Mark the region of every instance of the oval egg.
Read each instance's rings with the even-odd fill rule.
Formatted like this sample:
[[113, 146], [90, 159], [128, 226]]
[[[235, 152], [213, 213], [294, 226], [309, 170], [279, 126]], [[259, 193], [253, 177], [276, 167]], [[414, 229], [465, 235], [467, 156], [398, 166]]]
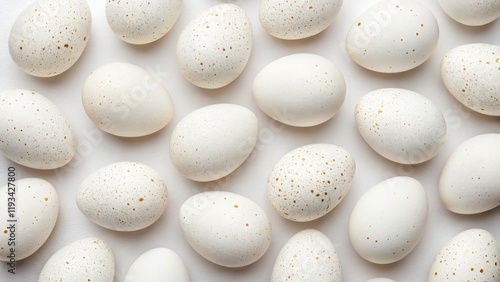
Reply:
[[478, 26], [485, 25], [494, 21], [500, 16], [500, 2], [496, 0], [484, 0], [480, 1], [462, 0], [438, 0], [441, 7], [446, 13], [450, 17], [454, 20], [462, 24], [470, 26]]
[[372, 278], [374, 279], [370, 279], [364, 282], [396, 282], [396, 281], [391, 279], [385, 278]]
[[168, 281], [185, 282], [189, 282], [190, 280], [188, 272], [184, 264], [178, 254], [171, 250], [166, 248], [154, 248], [140, 255], [133, 263], [130, 267], [124, 279], [125, 282], [138, 282], [142, 281], [155, 282]]

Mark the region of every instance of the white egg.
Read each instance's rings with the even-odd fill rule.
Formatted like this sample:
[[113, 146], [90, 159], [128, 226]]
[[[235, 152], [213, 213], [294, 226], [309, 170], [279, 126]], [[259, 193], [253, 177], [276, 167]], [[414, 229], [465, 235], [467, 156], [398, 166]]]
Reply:
[[17, 18], [12, 27], [9, 38], [9, 49], [12, 60], [25, 72], [36, 77], [51, 77], [63, 73], [76, 63], [83, 52], [88, 42], [91, 29], [91, 13], [88, 4], [85, 0], [37, 0], [22, 11]]
[[39, 276], [38, 282], [69, 281], [90, 281], [111, 282], [114, 280], [115, 266], [114, 257], [112, 251], [107, 243], [101, 239], [93, 237], [89, 237], [71, 243], [65, 246], [52, 255], [45, 264]]
[[258, 132], [258, 120], [254, 113], [242, 106], [231, 104], [215, 104], [195, 110], [183, 118], [173, 130], [170, 142], [170, 157], [173, 164], [180, 173], [189, 179], [203, 182], [216, 180], [228, 175], [239, 167], [248, 157], [256, 144]]
[[459, 46], [447, 52], [441, 62], [441, 77], [445, 85], [449, 91], [457, 100], [470, 109], [482, 114], [494, 116], [500, 116], [500, 46], [496, 45], [481, 43], [473, 43]]
[[383, 278], [372, 278], [374, 279], [370, 279], [364, 282], [397, 282], [393, 280], [392, 279], [384, 278]]
[[304, 1], [294, 1], [286, 2], [278, 0], [261, 0], [259, 11], [259, 19], [262, 26], [270, 35], [281, 39], [292, 40], [301, 39], [313, 36], [321, 32], [330, 26], [342, 7], [343, 0], [326, 0]]
[[294, 149], [281, 158], [273, 168], [268, 178], [267, 187], [268, 197], [274, 208], [280, 215], [289, 220], [302, 222], [314, 220], [325, 215], [335, 208], [343, 199], [350, 189], [355, 172], [355, 161], [349, 152], [339, 146], [328, 144], [311, 144]]
[[170, 95], [166, 88], [152, 77], [146, 70], [136, 65], [120, 62], [105, 64], [93, 71], [85, 81], [82, 92], [82, 100], [85, 111], [94, 124], [104, 131], [117, 136], [126, 137], [137, 137], [152, 134], [162, 129], [172, 120], [174, 112], [174, 106]]
[[142, 1], [106, 1], [106, 15], [107, 21], [111, 29], [119, 38], [128, 43], [135, 44], [145, 44], [150, 43], [159, 39], [169, 32], [176, 22], [179, 16], [183, 4], [183, 0]]
[[189, 274], [184, 264], [178, 254], [171, 250], [166, 248], [156, 248], [148, 251], [139, 256], [133, 263], [129, 269], [125, 277], [124, 282], [138, 282], [142, 281], [155, 282], [173, 281], [178, 282], [190, 282]]
[[270, 222], [266, 214], [256, 203], [245, 197], [234, 193], [222, 191], [211, 191], [197, 194], [186, 200], [180, 208], [179, 219], [179, 224], [185, 239], [193, 249], [206, 259], [216, 264], [227, 267], [242, 267], [253, 263], [263, 256], [269, 247], [271, 240], [271, 227]]
[[419, 181], [410, 177], [395, 177], [383, 181], [369, 189], [357, 202], [351, 214], [349, 224], [349, 235], [352, 246], [359, 255], [370, 262], [380, 264], [389, 264], [403, 259], [415, 248], [422, 237], [427, 222], [428, 206], [426, 193]]
[[428, 274], [427, 282], [439, 282], [447, 280], [452, 281], [474, 281], [497, 282], [500, 278], [500, 247], [492, 234], [485, 230], [479, 229], [470, 229], [460, 233], [451, 239], [440, 251], [436, 256]]
[[497, 0], [483, 0], [479, 1], [465, 0], [438, 0], [441, 7], [446, 13], [450, 17], [454, 20], [462, 24], [470, 26], [478, 26], [485, 25], [494, 21], [500, 16], [500, 2]]
[[446, 122], [442, 113], [431, 100], [415, 92], [406, 89], [386, 88], [370, 92], [361, 98], [355, 108], [355, 120], [359, 133], [372, 149], [382, 156], [392, 161], [403, 164], [416, 164], [424, 162], [436, 156], [444, 143], [447, 133]]
[[106, 166], [86, 177], [77, 190], [76, 201], [78, 207], [82, 213], [95, 223], [106, 228], [118, 231], [135, 231], [145, 228], [149, 226], [159, 219], [166, 209], [168, 197], [168, 193], [167, 186], [157, 171], [143, 164], [131, 162], [118, 162]]
[[331, 119], [340, 109], [344, 101], [346, 93], [346, 86], [344, 78], [341, 72], [331, 61], [318, 55], [302, 53], [286, 56], [271, 62], [258, 73], [253, 82], [253, 95], [260, 109], [273, 119], [289, 125], [302, 127], [318, 125]]
[[210, 7], [199, 15], [186, 26], [179, 37], [177, 45], [177, 59], [181, 72], [188, 81], [199, 87], [209, 89], [214, 89], [224, 87], [236, 79], [243, 71], [246, 66], [250, 56], [252, 47], [252, 29], [251, 24], [243, 9], [233, 4], [224, 3]]
[[13, 89], [0, 93], [0, 151], [9, 159], [24, 166], [36, 169], [54, 169], [59, 168], [65, 165], [74, 157], [76, 149], [76, 141], [70, 126], [65, 117], [55, 104], [44, 96], [33, 91], [20, 89]]
[[364, 68], [381, 73], [397, 73], [407, 71], [417, 67], [430, 58], [436, 48], [439, 36], [439, 29], [437, 21], [431, 11], [417, 1], [403, 0], [398, 1], [384, 0], [370, 7], [357, 18], [348, 33], [346, 40], [346, 48], [351, 59]]
[[484, 134], [470, 138], [457, 147], [448, 159], [444, 166], [440, 176], [439, 189], [440, 196], [446, 208], [456, 213], [465, 214], [474, 214], [484, 212], [500, 206], [500, 191], [499, 187], [500, 179], [500, 134]]
[[327, 236], [315, 229], [307, 229], [299, 232], [289, 239], [282, 248], [277, 257], [273, 269], [271, 279], [272, 282], [286, 281], [302, 281], [319, 282], [323, 281], [334, 282], [338, 282], [342, 281], [342, 269], [339, 256], [334, 246]]
[[4, 223], [0, 231], [0, 261], [15, 262], [28, 257], [34, 253], [43, 245], [50, 235], [57, 221], [59, 209], [59, 201], [57, 192], [53, 186], [48, 182], [39, 178], [26, 178], [19, 179], [0, 188], [0, 208], [5, 212], [0, 213], [0, 221]]

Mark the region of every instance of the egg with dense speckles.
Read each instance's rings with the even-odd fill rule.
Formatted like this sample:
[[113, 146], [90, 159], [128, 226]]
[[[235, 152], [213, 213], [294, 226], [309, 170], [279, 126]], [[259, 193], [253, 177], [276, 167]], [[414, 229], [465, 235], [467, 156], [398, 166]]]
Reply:
[[391, 279], [385, 278], [374, 278], [370, 279], [364, 282], [396, 282], [396, 281]]
[[289, 239], [282, 248], [277, 257], [273, 269], [271, 279], [272, 282], [290, 281], [331, 282], [338, 282], [342, 281], [342, 269], [339, 256], [332, 242], [320, 231], [313, 229], [307, 229], [299, 232]]
[[167, 206], [168, 193], [166, 185], [157, 171], [143, 164], [132, 162], [118, 162], [106, 166], [89, 175], [81, 184], [77, 190], [76, 201], [78, 207], [82, 213], [95, 223], [106, 228], [118, 231], [135, 231], [148, 227], [160, 218]]
[[107, 21], [111, 29], [119, 38], [128, 43], [135, 44], [145, 44], [150, 43], [159, 39], [169, 32], [176, 22], [180, 13], [184, 0], [143, 1], [126, 1], [108, 0], [106, 3], [106, 15]]
[[500, 134], [493, 134], [484, 134], [473, 137], [460, 144], [450, 156], [445, 164], [441, 173], [439, 185], [439, 191], [441, 199], [446, 207], [453, 212], [463, 214], [474, 214], [484, 212], [500, 206], [500, 191], [499, 187], [500, 179]]
[[355, 120], [357, 128], [360, 134], [370, 147], [382, 156], [392, 161], [403, 164], [418, 164], [429, 160], [437, 155], [445, 141], [447, 133], [446, 122], [443, 115], [433, 102], [424, 96], [410, 90], [393, 88], [386, 88], [369, 92], [360, 99], [355, 109]]
[[65, 117], [53, 102], [42, 95], [33, 91], [20, 89], [13, 89], [0, 93], [0, 149], [7, 158], [19, 164], [36, 169], [54, 169], [59, 168], [65, 165], [74, 157], [76, 149], [76, 141], [70, 126]]
[[142, 281], [157, 282], [166, 281], [185, 282], [189, 282], [190, 280], [188, 272], [183, 262], [177, 253], [167, 248], [154, 248], [140, 255], [133, 263], [130, 267], [125, 277], [124, 282], [138, 282]]
[[77, 240], [65, 246], [52, 255], [45, 264], [38, 278], [38, 282], [67, 281], [92, 281], [111, 282], [114, 280], [115, 266], [114, 257], [112, 251], [106, 241], [93, 237]]
[[25, 72], [36, 77], [51, 77], [63, 73], [76, 63], [86, 47], [91, 30], [91, 13], [88, 4], [85, 0], [68, 0], [64, 1], [54, 0], [37, 0], [22, 11], [12, 26], [9, 38], [9, 49], [12, 60]]
[[301, 53], [283, 57], [270, 63], [260, 71], [254, 79], [252, 91], [259, 108], [270, 117], [283, 123], [294, 126], [302, 127], [318, 125], [331, 119], [340, 109], [344, 101], [346, 93], [346, 86], [344, 78], [341, 72], [332, 62], [325, 58], [317, 55]]
[[214, 89], [224, 87], [236, 79], [243, 71], [246, 66], [250, 56], [252, 47], [252, 29], [251, 24], [243, 9], [233, 4], [226, 3], [213, 6], [204, 11], [188, 24], [184, 29], [179, 37], [177, 44], [177, 59], [181, 72], [188, 81], [199, 87], [209, 89]]
[[272, 169], [267, 182], [268, 197], [274, 208], [282, 216], [290, 220], [302, 222], [314, 220], [325, 215], [335, 208], [343, 199], [350, 189], [355, 173], [355, 161], [349, 152], [339, 146], [328, 144], [311, 144], [294, 149], [281, 158]]
[[282, 39], [292, 40], [301, 39], [313, 36], [321, 32], [330, 26], [342, 7], [343, 0], [326, 0], [304, 1], [294, 1], [286, 2], [278, 0], [261, 0], [259, 11], [259, 19], [262, 26], [270, 35]]
[[500, 2], [497, 0], [484, 0], [480, 1], [464, 0], [438, 0], [441, 7], [446, 13], [450, 17], [454, 20], [462, 24], [470, 26], [481, 26], [495, 21], [500, 15]]
[[351, 59], [364, 68], [381, 73], [400, 73], [418, 67], [431, 57], [437, 45], [439, 36], [439, 28], [436, 19], [430, 10], [418, 2], [406, 0], [397, 1], [385, 0], [369, 8], [357, 18], [348, 33], [346, 40], [346, 49]]
[[500, 116], [500, 46], [496, 45], [481, 43], [473, 43], [459, 46], [447, 52], [441, 62], [441, 77], [446, 87], [453, 96], [461, 103], [472, 110], [482, 114], [494, 116]]
[[426, 193], [419, 181], [410, 177], [393, 177], [377, 184], [363, 194], [356, 204], [352, 211], [349, 222], [349, 235], [352, 246], [359, 255], [368, 261], [379, 264], [389, 264], [400, 260], [407, 256], [417, 245], [423, 235], [427, 221], [428, 205]]
[[445, 280], [456, 281], [474, 281], [497, 282], [500, 278], [500, 248], [498, 243], [493, 236], [488, 231], [481, 229], [470, 229], [460, 233], [447, 242], [436, 256], [432, 264], [428, 274], [427, 282], [440, 282]]
[[216, 264], [227, 267], [242, 267], [253, 263], [263, 256], [269, 247], [271, 240], [271, 227], [269, 219], [263, 210], [253, 201], [243, 196], [234, 193], [222, 191], [211, 191], [197, 194], [186, 200], [181, 206], [179, 216], [179, 223], [183, 236], [190, 246], [204, 258]]
[[[6, 224], [0, 230], [0, 261], [10, 261], [11, 247], [15, 247], [15, 260], [21, 260], [33, 254], [43, 245], [50, 235], [57, 221], [59, 208], [59, 201], [57, 192], [53, 186], [48, 182], [42, 179], [36, 178], [19, 179], [0, 188], [0, 207], [4, 212], [0, 213], [0, 220]], [[12, 211], [18, 222], [9, 223], [9, 216], [11, 213], [7, 211]], [[12, 200], [11, 196], [16, 196], [15, 201]], [[15, 241], [15, 246], [11, 244]], [[9, 240], [13, 237], [14, 241]], [[11, 206], [11, 203], [16, 205]]]

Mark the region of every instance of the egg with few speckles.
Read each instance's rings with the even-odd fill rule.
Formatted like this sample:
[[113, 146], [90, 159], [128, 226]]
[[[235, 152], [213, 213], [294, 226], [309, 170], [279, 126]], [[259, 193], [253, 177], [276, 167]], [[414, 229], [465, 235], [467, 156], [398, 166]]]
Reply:
[[[53, 186], [48, 182], [39, 178], [26, 178], [19, 179], [0, 188], [0, 207], [4, 212], [0, 213], [0, 220], [6, 224], [0, 230], [0, 261], [10, 261], [11, 249], [14, 246], [10, 243], [15, 242], [15, 258], [18, 261], [27, 258], [38, 250], [46, 241], [50, 235], [57, 221], [59, 209], [59, 200], [57, 192]], [[18, 223], [8, 223], [10, 212], [7, 211], [12, 211], [16, 216]], [[15, 209], [10, 208], [11, 201], [15, 205]], [[16, 197], [14, 202], [10, 199], [12, 196]], [[10, 238], [14, 238], [14, 241], [9, 241]]]
[[391, 279], [385, 278], [372, 278], [374, 279], [370, 279], [364, 282], [396, 282], [396, 281]]
[[271, 227], [269, 219], [263, 210], [253, 201], [243, 196], [234, 193], [222, 191], [212, 191], [197, 194], [186, 200], [181, 206], [179, 216], [179, 222], [181, 230], [185, 239], [193, 249], [206, 259], [218, 265], [234, 268], [249, 265], [255, 262], [265, 254], [271, 242]]
[[254, 79], [252, 91], [259, 108], [270, 117], [285, 124], [301, 127], [314, 126], [325, 122], [332, 118], [340, 109], [345, 99], [346, 91], [346, 86], [344, 78], [341, 72], [331, 61], [318, 55], [302, 53], [283, 57], [270, 63], [260, 71]]
[[445, 280], [456, 281], [474, 281], [497, 282], [500, 278], [500, 247], [492, 234], [485, 230], [481, 229], [470, 229], [460, 233], [454, 237], [447, 243], [443, 247], [437, 255], [434, 260], [428, 274], [427, 282], [440, 282]]
[[428, 211], [428, 205], [426, 193], [420, 182], [412, 177], [395, 177], [385, 180], [372, 187], [359, 199], [352, 211], [349, 222], [349, 235], [352, 246], [359, 255], [368, 261], [379, 264], [389, 264], [401, 260], [412, 252], [422, 237], [426, 226]]
[[183, 0], [144, 1], [124, 1], [108, 0], [106, 3], [106, 16], [108, 24], [114, 33], [122, 40], [128, 43], [135, 44], [145, 44], [153, 42], [161, 38], [171, 30], [178, 18], [183, 4]]
[[385, 0], [369, 8], [357, 18], [348, 33], [346, 40], [346, 47], [348, 54], [353, 61], [365, 68], [376, 72], [387, 73], [397, 73], [407, 71], [418, 67], [430, 58], [437, 46], [439, 35], [439, 27], [436, 19], [430, 10], [418, 2], [406, 0], [395, 1]]
[[318, 230], [312, 229], [307, 229], [299, 232], [289, 239], [282, 248], [277, 257], [273, 269], [271, 279], [272, 282], [290, 281], [331, 282], [338, 282], [342, 281], [342, 269], [339, 256], [334, 246], [327, 236]]
[[223, 87], [231, 83], [242, 73], [246, 66], [250, 56], [252, 47], [252, 26], [243, 9], [233, 4], [224, 3], [210, 7], [204, 11], [188, 24], [184, 29], [179, 37], [177, 44], [177, 60], [181, 71], [185, 78], [191, 83], [201, 88], [211, 89], [215, 89]]
[[268, 197], [274, 208], [284, 218], [294, 221], [303, 222], [315, 220], [325, 215], [335, 208], [343, 199], [350, 189], [355, 173], [355, 160], [348, 151], [338, 146], [329, 144], [311, 144], [294, 149], [281, 158], [272, 169], [267, 182]]
[[357, 128], [360, 134], [370, 147], [380, 155], [394, 162], [404, 164], [418, 164], [429, 160], [437, 155], [446, 139], [447, 131], [446, 122], [442, 113], [432, 101], [420, 94], [406, 89], [386, 88], [372, 91], [362, 97], [355, 108], [355, 120]]
[[474, 111], [485, 115], [496, 116], [500, 116], [500, 46], [496, 45], [481, 43], [475, 43], [458, 46], [447, 52], [441, 62], [441, 77], [446, 87], [449, 91], [457, 100], [468, 108]]
[[91, 30], [91, 13], [88, 4], [85, 0], [37, 0], [22, 11], [14, 23], [10, 32], [9, 41], [9, 51], [14, 62], [25, 72], [33, 76], [42, 77], [51, 77], [63, 73], [75, 64], [82, 54], [87, 44]]
[[168, 195], [167, 186], [159, 174], [152, 168], [140, 163], [130, 162], [118, 162], [106, 166], [86, 177], [77, 190], [76, 199], [76, 203], [81, 212], [88, 218], [95, 223], [101, 226], [112, 230], [121, 231], [134, 231], [146, 228], [158, 220], [164, 212], [167, 206]]
[[114, 256], [107, 242], [101, 239], [93, 237], [77, 240], [65, 246], [52, 255], [45, 264], [38, 278], [38, 282], [67, 281], [93, 281], [112, 282], [114, 279], [115, 267]]
[[438, 0], [441, 7], [446, 13], [450, 17], [454, 20], [462, 24], [470, 26], [480, 26], [488, 24], [496, 20], [500, 15], [500, 2], [496, 0], [484, 0], [480, 1], [462, 0]]
[[130, 267], [124, 279], [125, 282], [138, 282], [142, 281], [155, 282], [167, 281], [184, 282], [189, 282], [190, 280], [188, 272], [183, 262], [177, 253], [167, 248], [154, 248], [140, 255], [133, 263]]
[[441, 173], [439, 184], [439, 193], [442, 201], [447, 208], [453, 212], [461, 214], [475, 214], [487, 211], [500, 206], [500, 190], [498, 186], [500, 182], [500, 134], [493, 134], [484, 134], [473, 137], [460, 144], [450, 156], [445, 164]]
[[59, 168], [67, 164], [74, 157], [76, 150], [76, 141], [70, 126], [64, 115], [53, 102], [37, 92], [21, 89], [13, 89], [0, 93], [0, 150], [10, 160], [19, 164], [30, 168], [47, 170]]
[[342, 7], [343, 0], [326, 0], [304, 1], [293, 1], [287, 2], [276, 0], [261, 0], [259, 11], [259, 19], [262, 26], [270, 35], [281, 39], [292, 40], [301, 39], [313, 36], [321, 32], [331, 25]]

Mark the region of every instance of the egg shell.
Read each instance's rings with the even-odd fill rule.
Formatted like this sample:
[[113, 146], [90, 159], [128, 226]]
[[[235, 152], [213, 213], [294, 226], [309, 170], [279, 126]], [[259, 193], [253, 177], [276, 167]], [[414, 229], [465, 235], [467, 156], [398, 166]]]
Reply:
[[460, 144], [450, 156], [445, 164], [441, 173], [439, 184], [439, 194], [446, 208], [456, 213], [463, 214], [474, 214], [484, 212], [500, 206], [500, 191], [499, 187], [500, 179], [500, 134], [495, 134], [484, 134], [473, 137]]
[[173, 130], [170, 142], [170, 157], [173, 164], [180, 173], [189, 179], [203, 182], [216, 180], [228, 175], [239, 167], [248, 157], [256, 144], [258, 132], [258, 120], [254, 113], [242, 106], [231, 104], [214, 104], [195, 110], [183, 118]]
[[178, 254], [171, 250], [166, 248], [156, 248], [148, 251], [139, 256], [133, 263], [129, 269], [125, 277], [125, 282], [138, 282], [142, 281], [155, 282], [171, 281], [180, 282], [189, 282], [190, 280], [188, 272], [184, 264]]
[[396, 281], [391, 279], [385, 278], [372, 278], [374, 279], [370, 279], [364, 282], [396, 282]]
[[177, 44], [177, 60], [181, 71], [185, 78], [191, 83], [199, 87], [209, 89], [215, 89], [223, 87], [235, 80], [243, 71], [246, 66], [250, 56], [252, 47], [252, 26], [243, 9], [233, 4], [224, 3], [210, 7], [204, 11], [188, 24], [184, 29], [179, 37]]
[[245, 197], [234, 193], [222, 191], [211, 191], [197, 194], [186, 200], [181, 206], [179, 216], [179, 224], [185, 239], [193, 249], [206, 259], [218, 265], [234, 268], [252, 264], [264, 255], [271, 243], [271, 227], [270, 222], [266, 214], [256, 203]]
[[370, 7], [357, 18], [349, 31], [346, 40], [346, 49], [351, 59], [364, 68], [381, 73], [397, 73], [407, 71], [417, 67], [422, 64], [431, 57], [437, 45], [439, 36], [439, 29], [437, 21], [431, 11], [417, 1], [401, 0], [397, 1], [391, 0], [384, 0]]
[[167, 207], [168, 193], [167, 186], [157, 171], [143, 164], [132, 162], [118, 162], [106, 166], [86, 177], [77, 190], [76, 201], [78, 207], [82, 213], [95, 223], [101, 226], [112, 230], [121, 231], [134, 231], [146, 228], [159, 219]]
[[405, 164], [418, 164], [429, 160], [438, 154], [446, 139], [447, 131], [446, 122], [442, 113], [432, 101], [420, 94], [406, 89], [386, 88], [369, 92], [360, 99], [355, 109], [355, 120], [357, 128], [360, 134], [370, 147], [382, 156], [394, 162]]
[[94, 124], [104, 131], [117, 136], [126, 137], [138, 137], [152, 134], [164, 128], [172, 120], [174, 112], [174, 104], [168, 91], [163, 85], [152, 77], [145, 69], [129, 63], [117, 62], [104, 65], [93, 71], [85, 81], [82, 92], [82, 101], [85, 111]]
[[500, 46], [496, 45], [481, 43], [475, 43], [458, 46], [447, 52], [441, 62], [441, 77], [446, 87], [449, 91], [457, 100], [468, 108], [482, 114], [494, 116], [500, 116]]
[[112, 251], [107, 243], [101, 239], [93, 237], [89, 237], [71, 243], [65, 246], [52, 255], [45, 264], [39, 276], [38, 282], [69, 281], [89, 281], [112, 282], [114, 278], [115, 264]]
[[54, 103], [42, 95], [33, 91], [21, 89], [13, 89], [0, 93], [0, 149], [6, 157], [12, 161], [27, 167], [37, 169], [54, 169], [59, 168], [65, 165], [74, 157], [76, 150], [76, 141], [70, 126], [65, 117]]
[[413, 178], [409, 177], [398, 176], [382, 181], [363, 194], [356, 204], [351, 214], [349, 222], [349, 235], [351, 243], [357, 253], [369, 262], [380, 264], [389, 264], [400, 260], [407, 256], [417, 245], [423, 234], [427, 220], [428, 206], [426, 193], [420, 182]]
[[91, 15], [90, 8], [85, 0], [37, 0], [28, 6], [19, 14], [12, 27], [9, 38], [9, 51], [14, 62], [25, 72], [33, 76], [42, 77], [51, 77], [63, 73], [76, 63], [82, 54], [87, 44], [91, 30]]
[[285, 281], [299, 281], [322, 282], [320, 281], [338, 282], [342, 282], [342, 269], [340, 259], [334, 246], [327, 236], [315, 229], [307, 229], [299, 232], [289, 239], [282, 248], [277, 257], [273, 269], [271, 279], [272, 282]]
[[451, 239], [440, 251], [435, 258], [428, 273], [428, 282], [436, 281], [437, 282], [448, 280], [453, 281], [477, 281], [494, 282], [499, 281], [500, 275], [500, 247], [492, 234], [485, 230], [479, 229], [470, 229], [460, 233]]
[[481, 26], [492, 22], [500, 16], [500, 2], [496, 0], [484, 0], [480, 1], [462, 0], [438, 0], [441, 7], [449, 17], [462, 24], [469, 26]]
[[293, 221], [304, 222], [317, 219], [325, 215], [335, 208], [343, 199], [350, 189], [355, 173], [355, 161], [351, 154], [343, 148], [332, 144], [311, 144], [294, 149], [281, 158], [274, 166], [268, 178], [267, 185], [268, 197], [274, 208], [282, 217]]
[[[19, 261], [28, 257], [37, 251], [46, 241], [50, 235], [57, 221], [59, 209], [59, 201], [57, 192], [53, 186], [48, 182], [39, 178], [26, 178], [14, 180], [16, 181], [0, 188], [0, 207], [4, 212], [0, 213], [0, 220], [5, 224], [1, 230], [0, 235], [0, 261], [10, 261], [11, 248], [15, 248], [15, 260]], [[9, 203], [15, 203], [14, 213], [17, 218], [9, 218], [10, 212]], [[12, 196], [15, 196], [15, 201], [10, 200]], [[18, 220], [12, 223], [7, 220]], [[14, 241], [8, 240], [14, 237]], [[14, 242], [15, 246], [10, 244]]]
[[304, 1], [294, 1], [286, 2], [278, 0], [261, 0], [259, 10], [259, 19], [262, 26], [266, 32], [273, 36], [281, 39], [292, 40], [301, 39], [313, 36], [321, 32], [330, 26], [342, 7], [343, 0], [326, 0]]
[[329, 60], [318, 55], [301, 53], [283, 57], [270, 63], [260, 71], [254, 79], [252, 91], [256, 102], [261, 110], [273, 119], [289, 125], [301, 127], [318, 125], [331, 119], [340, 109], [345, 99], [346, 91], [345, 79], [339, 69]]

